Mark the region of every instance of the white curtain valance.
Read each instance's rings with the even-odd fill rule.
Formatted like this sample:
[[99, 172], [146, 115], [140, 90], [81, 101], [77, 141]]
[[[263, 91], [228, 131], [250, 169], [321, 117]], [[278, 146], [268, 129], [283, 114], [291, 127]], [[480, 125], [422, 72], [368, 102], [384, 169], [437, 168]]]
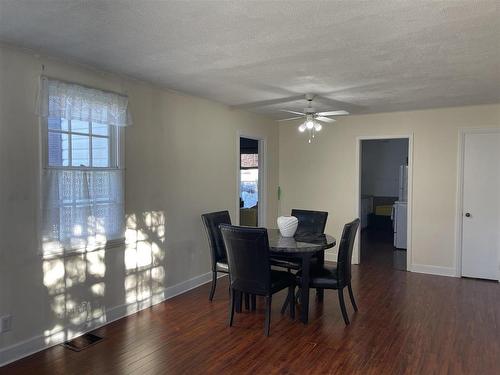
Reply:
[[42, 76], [40, 83], [40, 90], [37, 102], [37, 110], [39, 115], [43, 117], [53, 117], [95, 122], [104, 124], [124, 127], [132, 124], [132, 121], [128, 106], [128, 97], [126, 96], [61, 81]]

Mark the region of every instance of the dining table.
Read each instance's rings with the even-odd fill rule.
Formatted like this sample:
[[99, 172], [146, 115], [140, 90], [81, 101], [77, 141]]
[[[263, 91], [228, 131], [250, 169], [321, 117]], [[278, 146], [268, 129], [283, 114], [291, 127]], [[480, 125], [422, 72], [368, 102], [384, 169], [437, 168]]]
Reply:
[[[278, 229], [268, 229], [268, 237], [271, 257], [301, 263], [300, 292], [300, 319], [304, 324], [308, 324], [309, 302], [309, 282], [311, 258], [316, 255], [319, 265], [324, 265], [324, 251], [336, 245], [336, 239], [328, 234], [308, 233], [299, 233], [292, 237], [283, 237]], [[321, 299], [323, 291], [322, 290], [318, 292]]]

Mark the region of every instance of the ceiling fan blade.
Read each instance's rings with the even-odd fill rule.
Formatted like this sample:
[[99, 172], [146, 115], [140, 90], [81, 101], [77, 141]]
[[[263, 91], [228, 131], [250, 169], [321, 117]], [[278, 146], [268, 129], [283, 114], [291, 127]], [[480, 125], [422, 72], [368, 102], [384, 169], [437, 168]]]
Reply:
[[318, 116], [334, 116], [345, 115], [349, 115], [349, 112], [342, 110], [338, 110], [334, 111], [330, 111], [322, 112], [317, 113]]
[[302, 94], [303, 95], [299, 95], [283, 98], [274, 99], [255, 102], [236, 105], [231, 106], [232, 109], [246, 109], [258, 107], [262, 107], [289, 102], [300, 100], [303, 100], [305, 96]]
[[297, 117], [288, 118], [284, 119], [280, 119], [276, 120], [276, 121], [280, 122], [292, 120], [300, 119], [304, 117], [305, 116], [299, 116]]
[[336, 121], [336, 120], [331, 118], [320, 116], [316, 117], [315, 118], [315, 119], [320, 121], [325, 122], [331, 123]]
[[352, 113], [355, 113], [360, 111], [363, 107], [358, 105], [348, 103], [335, 100], [324, 96], [318, 96], [320, 95], [316, 96], [315, 96], [314, 100], [332, 106], [332, 107], [343, 108]]
[[279, 111], [295, 114], [304, 116], [307, 114], [300, 112], [288, 110], [281, 110]]

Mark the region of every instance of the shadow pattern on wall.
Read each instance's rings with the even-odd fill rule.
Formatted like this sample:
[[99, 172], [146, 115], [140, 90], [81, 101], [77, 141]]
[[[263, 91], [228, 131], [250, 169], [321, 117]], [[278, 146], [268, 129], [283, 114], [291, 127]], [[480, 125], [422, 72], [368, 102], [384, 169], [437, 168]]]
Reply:
[[[142, 213], [130, 213], [126, 217], [125, 244], [117, 247], [97, 250], [86, 250], [76, 253], [51, 257], [43, 260], [43, 281], [48, 297], [48, 317], [49, 327], [43, 331], [44, 344], [48, 346], [63, 342], [125, 314], [129, 314], [164, 300], [165, 282], [165, 215], [163, 211], [151, 211]], [[110, 314], [110, 309], [122, 308], [125, 310], [116, 314]], [[122, 262], [124, 268], [113, 267], [117, 262]]]

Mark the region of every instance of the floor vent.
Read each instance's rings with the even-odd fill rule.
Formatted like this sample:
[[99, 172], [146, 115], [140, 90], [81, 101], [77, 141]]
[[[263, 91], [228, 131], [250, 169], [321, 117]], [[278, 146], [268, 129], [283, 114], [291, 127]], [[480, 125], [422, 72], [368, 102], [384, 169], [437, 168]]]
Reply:
[[74, 351], [78, 352], [83, 350], [103, 340], [104, 338], [92, 333], [87, 333], [83, 335], [61, 344], [65, 347]]

